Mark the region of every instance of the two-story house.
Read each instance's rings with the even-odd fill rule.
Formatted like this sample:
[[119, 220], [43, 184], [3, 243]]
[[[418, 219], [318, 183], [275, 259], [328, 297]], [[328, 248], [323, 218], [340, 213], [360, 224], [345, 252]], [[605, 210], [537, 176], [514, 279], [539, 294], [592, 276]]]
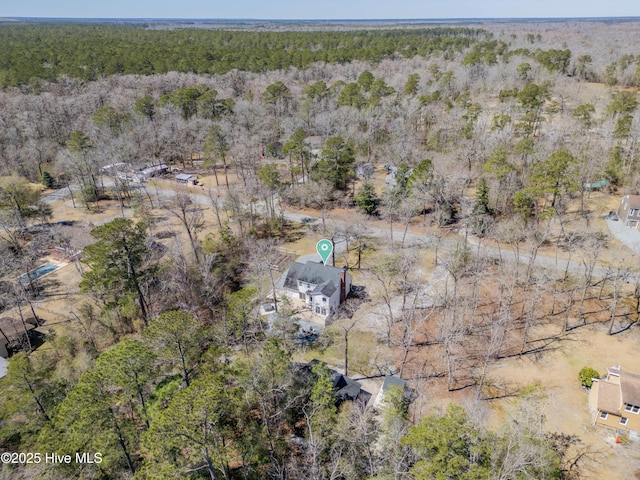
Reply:
[[607, 376], [602, 379], [594, 379], [589, 398], [589, 406], [593, 413], [593, 424], [620, 430], [640, 432], [640, 374], [623, 371], [618, 365], [607, 369]]
[[312, 313], [325, 319], [335, 312], [340, 304], [344, 302], [351, 289], [352, 278], [346, 267], [340, 268], [324, 265], [320, 262], [307, 261], [303, 263], [296, 261], [290, 265], [278, 281], [277, 289], [281, 295], [285, 295], [291, 298], [301, 300], [311, 309]]
[[640, 195], [625, 195], [621, 200], [620, 206], [618, 210], [618, 215], [621, 222], [628, 226], [636, 228], [640, 226]]

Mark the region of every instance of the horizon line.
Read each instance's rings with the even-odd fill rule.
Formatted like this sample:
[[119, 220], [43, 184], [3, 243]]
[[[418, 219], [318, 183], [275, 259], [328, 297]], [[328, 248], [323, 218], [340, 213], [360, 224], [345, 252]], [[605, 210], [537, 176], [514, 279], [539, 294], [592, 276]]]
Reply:
[[25, 16], [0, 16], [0, 21], [23, 20], [88, 20], [105, 21], [118, 20], [141, 21], [223, 21], [232, 22], [261, 21], [289, 22], [293, 21], [310, 22], [323, 22], [354, 21], [358, 22], [369, 21], [402, 21], [406, 22], [427, 21], [466, 21], [473, 20], [477, 21], [496, 20], [587, 20], [616, 19], [640, 19], [640, 15], [628, 15], [626, 16], [595, 16], [573, 17], [454, 17], [398, 18], [255, 18], [249, 17], [245, 18], [237, 17], [71, 17]]

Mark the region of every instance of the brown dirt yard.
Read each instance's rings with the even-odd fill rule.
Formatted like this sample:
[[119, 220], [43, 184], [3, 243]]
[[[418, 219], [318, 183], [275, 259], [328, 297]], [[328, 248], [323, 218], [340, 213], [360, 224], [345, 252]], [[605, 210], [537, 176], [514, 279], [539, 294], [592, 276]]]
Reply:
[[[607, 335], [607, 323], [594, 323], [571, 331], [559, 338], [554, 347], [536, 354], [503, 358], [490, 364], [487, 375], [492, 384], [512, 385], [514, 391], [538, 384], [550, 399], [545, 412], [546, 428], [550, 431], [578, 437], [580, 442], [575, 448], [594, 452], [593, 459], [583, 469], [584, 478], [598, 478], [602, 480], [633, 478], [634, 473], [640, 471], [640, 447], [637, 442], [626, 445], [615, 445], [612, 432], [591, 426], [586, 392], [577, 381], [578, 371], [585, 366], [591, 366], [603, 374], [608, 366], [617, 365], [640, 372], [637, 349], [640, 344], [640, 329], [637, 324], [616, 335]], [[353, 376], [373, 375], [382, 368], [397, 363], [398, 353], [388, 348], [383, 340], [385, 325], [380, 300], [380, 289], [366, 273], [354, 272], [354, 283], [366, 286], [372, 298], [371, 303], [365, 303], [355, 315], [359, 318], [350, 335], [350, 362]], [[72, 263], [44, 277], [45, 295], [36, 302], [37, 312], [48, 321], [43, 328], [76, 329], [69, 317], [70, 305], [78, 305], [82, 297], [77, 290], [80, 274]], [[106, 202], [100, 214], [72, 208], [68, 200], [54, 203], [54, 221], [72, 221], [76, 223], [68, 233], [76, 239], [74, 244], [79, 248], [90, 239], [88, 232], [91, 226], [108, 221], [121, 214], [117, 202]], [[437, 377], [413, 383], [423, 394], [423, 399], [414, 408], [416, 416], [427, 414], [431, 409], [451, 402], [464, 403], [475, 396], [475, 388], [468, 388], [449, 393], [444, 377]], [[342, 319], [326, 330], [334, 341], [326, 350], [300, 352], [299, 359], [320, 358], [340, 367], [343, 361], [344, 333]], [[598, 214], [608, 212], [618, 200], [619, 196], [594, 192], [587, 201], [594, 215], [590, 227], [605, 232], [606, 226]], [[495, 427], [506, 421], [506, 412], [513, 396], [499, 399], [481, 401], [489, 410], [489, 423]], [[315, 250], [315, 241], [322, 234], [309, 232], [295, 243], [284, 246], [298, 254]], [[434, 252], [429, 249], [419, 249], [421, 277], [428, 278], [433, 268]], [[182, 230], [176, 221], [168, 216], [166, 211], [153, 211], [155, 215], [165, 218], [156, 228], [177, 232], [174, 241], [180, 241]], [[376, 238], [372, 243], [377, 250], [365, 253], [363, 264], [370, 267], [378, 255], [383, 255], [388, 247], [386, 240]], [[412, 233], [434, 233], [433, 226], [423, 226], [423, 219], [413, 219], [411, 227]], [[621, 246], [613, 240], [601, 258], [605, 264], [612, 260]], [[329, 221], [349, 220], [350, 210], [336, 210], [329, 213]], [[202, 235], [215, 232], [213, 212], [205, 213], [209, 228]], [[551, 256], [557, 254], [554, 248], [546, 246], [539, 253]], [[572, 201], [573, 221], [576, 229], [581, 227]], [[309, 216], [320, 217], [316, 210], [300, 210]], [[378, 221], [366, 222], [384, 229], [386, 222]], [[230, 183], [239, 183], [234, 175], [229, 174]], [[221, 186], [217, 189], [223, 196], [226, 189]], [[348, 264], [355, 264], [351, 253]], [[374, 380], [369, 389], [375, 389], [377, 384]], [[559, 326], [553, 325], [555, 335]], [[206, 185], [212, 178], [204, 178]], [[564, 257], [569, 252], [559, 252]], [[443, 236], [454, 235], [441, 232]]]
[[[524, 386], [539, 384], [549, 396], [549, 403], [545, 413], [547, 431], [579, 437], [581, 443], [577, 447], [597, 453], [592, 457], [596, 460], [591, 462], [583, 470], [586, 478], [597, 478], [602, 480], [629, 479], [640, 472], [640, 446], [637, 441], [627, 445], [615, 444], [615, 435], [613, 431], [593, 426], [587, 401], [588, 393], [578, 382], [578, 371], [585, 366], [591, 366], [602, 374], [606, 373], [606, 367], [617, 365], [639, 373], [638, 348], [640, 341], [640, 330], [637, 326], [623, 333], [611, 336], [607, 334], [606, 325], [596, 324], [585, 328], [576, 329], [564, 338], [557, 349], [544, 353], [537, 358], [533, 356], [514, 357], [502, 360], [491, 367], [490, 374], [496, 381]], [[497, 425], [504, 420], [501, 413], [509, 399], [490, 401], [494, 410], [492, 422]]]

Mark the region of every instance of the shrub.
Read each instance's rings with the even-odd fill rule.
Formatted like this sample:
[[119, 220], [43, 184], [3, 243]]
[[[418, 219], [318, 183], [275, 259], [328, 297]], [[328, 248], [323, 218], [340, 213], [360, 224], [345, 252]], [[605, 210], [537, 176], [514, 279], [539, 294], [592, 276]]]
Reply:
[[592, 379], [596, 378], [600, 378], [600, 374], [594, 369], [590, 367], [583, 367], [580, 371], [578, 376], [580, 381], [582, 385], [588, 388], [591, 388], [593, 381]]

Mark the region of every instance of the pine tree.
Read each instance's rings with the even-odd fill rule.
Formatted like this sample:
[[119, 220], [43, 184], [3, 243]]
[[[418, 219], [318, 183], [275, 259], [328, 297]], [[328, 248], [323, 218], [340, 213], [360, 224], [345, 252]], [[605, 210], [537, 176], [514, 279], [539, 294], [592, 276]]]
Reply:
[[365, 182], [357, 192], [355, 198], [355, 202], [358, 208], [364, 213], [368, 215], [378, 215], [378, 208], [380, 200], [375, 191], [374, 185], [369, 182]]

